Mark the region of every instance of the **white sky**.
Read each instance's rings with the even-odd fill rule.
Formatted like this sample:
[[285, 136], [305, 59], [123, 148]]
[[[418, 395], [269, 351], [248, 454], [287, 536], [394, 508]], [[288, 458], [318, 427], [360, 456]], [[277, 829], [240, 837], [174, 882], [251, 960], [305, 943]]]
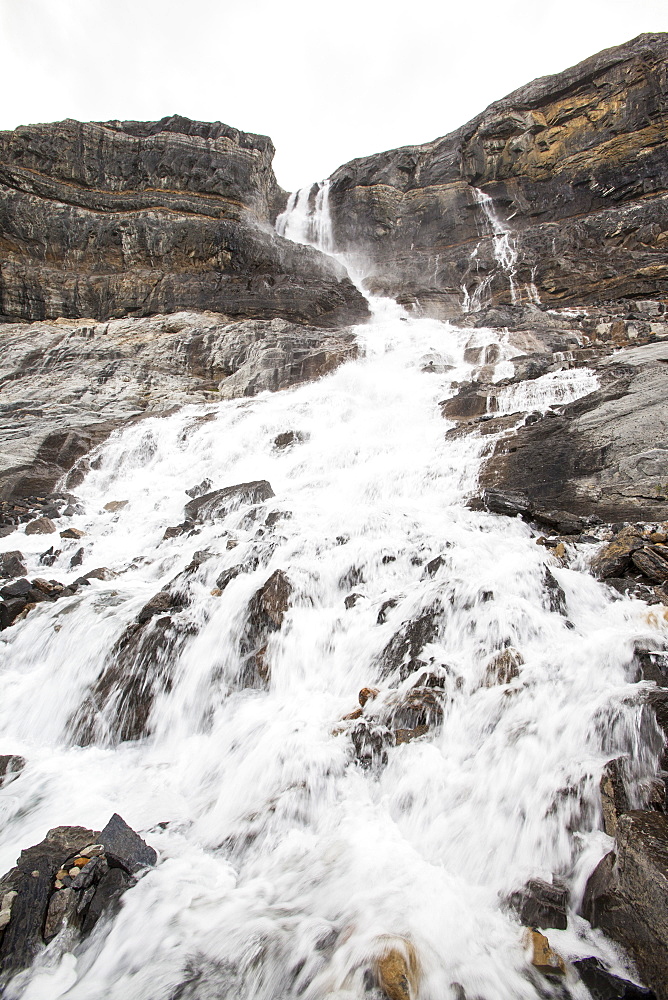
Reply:
[[606, 47], [624, 42], [643, 32], [668, 30], [668, 0], [363, 0], [336, 0], [327, 4], [314, 0], [0, 0], [1, 78], [0, 129], [70, 117], [82, 120], [134, 119], [153, 120], [175, 113], [206, 121], [220, 120], [239, 129], [271, 135], [276, 147], [275, 169], [279, 182], [289, 190], [326, 176], [346, 160], [397, 146], [431, 140], [464, 123], [496, 99], [536, 77], [557, 72]]

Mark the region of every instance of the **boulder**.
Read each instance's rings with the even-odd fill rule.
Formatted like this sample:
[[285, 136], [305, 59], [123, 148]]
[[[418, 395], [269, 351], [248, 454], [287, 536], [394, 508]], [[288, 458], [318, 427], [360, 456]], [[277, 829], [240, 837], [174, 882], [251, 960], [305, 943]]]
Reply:
[[524, 926], [545, 929], [552, 928], [566, 930], [568, 921], [568, 902], [569, 894], [566, 886], [558, 882], [549, 883], [541, 879], [535, 878], [529, 880], [523, 888], [509, 896], [509, 905]]
[[135, 875], [144, 868], [156, 866], [157, 854], [116, 812], [98, 836], [99, 843], [104, 847], [105, 855], [110, 866], [123, 868], [129, 875]]
[[293, 587], [285, 573], [279, 569], [274, 572], [260, 589], [252, 597], [246, 612], [246, 620], [240, 640], [239, 647], [243, 662], [239, 682], [244, 687], [264, 687], [269, 683], [270, 669], [266, 659], [266, 649], [269, 636], [280, 629], [288, 609]]
[[18, 549], [0, 554], [0, 578], [7, 579], [11, 579], [24, 576], [28, 574], [23, 555]]
[[622, 979], [608, 972], [595, 957], [575, 960], [572, 965], [589, 992], [593, 1000], [656, 1000], [655, 994], [651, 990]]
[[270, 484], [266, 481], [255, 481], [232, 486], [197, 497], [186, 504], [184, 510], [186, 519], [190, 521], [198, 520], [203, 521], [218, 519], [224, 517], [233, 510], [243, 505], [252, 505], [261, 503], [275, 496]]
[[26, 535], [41, 534], [48, 534], [57, 532], [56, 526], [50, 518], [46, 517], [42, 517], [29, 522], [26, 526], [25, 531]]

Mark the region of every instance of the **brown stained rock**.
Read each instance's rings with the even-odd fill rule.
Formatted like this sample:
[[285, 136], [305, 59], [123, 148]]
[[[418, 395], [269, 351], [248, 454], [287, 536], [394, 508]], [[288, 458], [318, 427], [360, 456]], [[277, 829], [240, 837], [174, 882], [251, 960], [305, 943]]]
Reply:
[[668, 579], [668, 560], [661, 550], [664, 546], [655, 546], [651, 547], [645, 547], [632, 553], [632, 562], [640, 572], [654, 582], [661, 583]]
[[644, 541], [641, 533], [635, 526], [631, 525], [624, 528], [609, 541], [594, 558], [591, 565], [592, 573], [599, 579], [605, 579], [611, 577], [620, 577], [629, 566], [634, 553], [643, 547]]
[[427, 735], [430, 731], [430, 727], [426, 725], [418, 725], [411, 729], [404, 728], [396, 729], [394, 734], [396, 745], [406, 744], [420, 737]]
[[103, 510], [110, 512], [117, 512], [123, 509], [128, 505], [129, 501], [125, 500], [120, 501], [111, 501], [105, 504]]
[[413, 945], [409, 940], [398, 938], [389, 938], [381, 943], [382, 951], [374, 962], [374, 971], [377, 984], [389, 1000], [417, 1000], [420, 976], [420, 968], [417, 954]]
[[560, 955], [552, 949], [546, 936], [533, 929], [528, 929], [524, 937], [525, 945], [529, 952], [531, 964], [540, 972], [546, 975], [564, 975], [566, 971], [565, 964]]
[[363, 709], [369, 700], [373, 700], [379, 693], [378, 688], [365, 687], [360, 690], [358, 697], [359, 703]]
[[71, 527], [60, 532], [60, 537], [64, 539], [72, 539], [77, 540], [85, 536], [86, 532], [80, 529]]
[[519, 651], [512, 647], [508, 647], [493, 656], [487, 666], [483, 683], [486, 688], [498, 684], [507, 684], [519, 676], [519, 668], [524, 664], [524, 659]]
[[47, 517], [42, 517], [30, 522], [26, 525], [25, 532], [26, 535], [55, 533], [57, 529], [53, 521]]
[[604, 767], [600, 782], [601, 803], [602, 807], [604, 829], [607, 834], [613, 838], [616, 834], [618, 821], [621, 815], [629, 811], [630, 806], [624, 783], [624, 768], [625, 758], [615, 758], [607, 763]]

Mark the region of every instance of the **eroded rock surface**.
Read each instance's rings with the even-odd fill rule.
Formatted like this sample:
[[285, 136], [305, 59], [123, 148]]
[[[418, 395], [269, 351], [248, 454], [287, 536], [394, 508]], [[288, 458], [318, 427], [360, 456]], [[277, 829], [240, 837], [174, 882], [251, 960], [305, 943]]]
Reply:
[[495, 258], [494, 229], [476, 188], [492, 199], [491, 209], [504, 227], [511, 229], [518, 255], [514, 273], [515, 295], [528, 301], [537, 293], [547, 305], [579, 304], [624, 298], [661, 298], [668, 288], [668, 268], [665, 255], [668, 226], [668, 160], [666, 149], [668, 113], [667, 34], [645, 34], [630, 42], [602, 52], [561, 73], [536, 80], [495, 103], [465, 125], [441, 139], [353, 160], [333, 173], [330, 193], [336, 249], [358, 255], [371, 270], [369, 287], [434, 314], [458, 315], [464, 301], [511, 303], [511, 281]]
[[356, 354], [354, 335], [347, 330], [335, 332], [292, 324], [281, 319], [229, 322], [225, 316], [214, 313], [180, 313], [143, 319], [125, 319], [104, 323], [83, 321], [24, 324], [0, 324], [0, 437], [0, 497], [24, 497], [47, 493], [80, 458], [122, 424], [145, 416], [167, 413], [179, 405], [252, 395], [265, 389], [278, 390], [321, 376]]
[[272, 171], [273, 145], [267, 137], [245, 133], [220, 123], [201, 123], [173, 115], [156, 122], [82, 123], [70, 120], [54, 124], [26, 126], [0, 134], [0, 191], [2, 195], [2, 277], [0, 281], [0, 316], [9, 319], [40, 320], [61, 317], [91, 317], [98, 320], [191, 310], [215, 310], [233, 318], [275, 318], [332, 327], [365, 318], [368, 308], [339, 265], [317, 251], [282, 239], [273, 232], [273, 220], [282, 195]]

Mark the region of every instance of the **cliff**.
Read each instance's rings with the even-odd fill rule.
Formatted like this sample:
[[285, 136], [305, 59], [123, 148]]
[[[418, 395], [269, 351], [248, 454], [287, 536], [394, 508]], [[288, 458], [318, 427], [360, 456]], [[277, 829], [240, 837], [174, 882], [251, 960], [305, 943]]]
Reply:
[[0, 134], [0, 319], [35, 321], [60, 317], [104, 319], [191, 310], [212, 310], [232, 318], [284, 319], [323, 326], [340, 325], [366, 317], [367, 306], [342, 269], [317, 251], [282, 240], [273, 231], [273, 218], [282, 194], [272, 171], [273, 145], [268, 138], [245, 133], [219, 123], [205, 124], [174, 116], [155, 123], [122, 122], [82, 123], [73, 121], [24, 127]]
[[662, 298], [668, 291], [668, 33], [642, 35], [629, 43], [601, 52], [563, 73], [538, 79], [497, 102], [455, 132], [423, 145], [406, 147], [351, 161], [332, 174], [330, 199], [337, 250], [361, 256], [371, 290], [392, 295], [435, 314], [456, 315], [468, 299], [478, 306], [536, 299], [550, 306], [593, 303], [624, 298]]

